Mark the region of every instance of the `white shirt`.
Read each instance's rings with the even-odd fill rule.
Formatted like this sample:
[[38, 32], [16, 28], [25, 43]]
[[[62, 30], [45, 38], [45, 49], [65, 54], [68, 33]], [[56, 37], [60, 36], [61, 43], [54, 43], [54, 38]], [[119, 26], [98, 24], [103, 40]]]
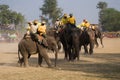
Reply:
[[31, 27], [31, 31], [34, 33], [36, 33], [38, 28], [41, 24], [41, 23], [36, 24], [38, 25], [33, 25], [32, 23]]
[[31, 25], [30, 28], [31, 26], [31, 31], [34, 33], [38, 32], [37, 31], [38, 25]]

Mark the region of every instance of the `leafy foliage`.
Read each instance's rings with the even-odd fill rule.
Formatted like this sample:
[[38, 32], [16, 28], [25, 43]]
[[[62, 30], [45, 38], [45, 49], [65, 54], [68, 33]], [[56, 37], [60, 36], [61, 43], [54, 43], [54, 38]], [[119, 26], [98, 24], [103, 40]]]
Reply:
[[57, 7], [57, 1], [55, 0], [44, 0], [44, 3], [40, 9], [42, 11], [42, 15], [45, 15], [43, 16], [48, 17], [49, 21], [50, 19], [52, 23], [54, 23], [56, 19], [56, 18], [60, 17], [62, 13], [62, 9]]
[[102, 11], [103, 14], [101, 19], [103, 20], [101, 22], [105, 28], [103, 29], [110, 31], [116, 31], [120, 30], [120, 12], [112, 8], [107, 8], [107, 9]]
[[107, 3], [103, 2], [99, 2], [97, 6], [97, 8], [101, 9], [100, 10], [99, 15], [99, 22], [102, 27], [104, 31], [119, 31], [120, 29], [120, 11], [118, 11], [113, 8], [107, 8]]
[[10, 10], [8, 5], [0, 5], [0, 33], [13, 33], [17, 32], [22, 33], [24, 30], [24, 24], [25, 20], [24, 16], [20, 13], [18, 13], [15, 11]]
[[24, 20], [25, 20], [23, 15], [20, 13], [18, 13], [14, 11], [10, 10], [8, 5], [0, 5], [0, 23], [3, 24], [8, 24], [15, 23], [13, 24], [17, 25], [24, 22]]
[[102, 10], [107, 8], [107, 3], [105, 2], [99, 2], [96, 7]]

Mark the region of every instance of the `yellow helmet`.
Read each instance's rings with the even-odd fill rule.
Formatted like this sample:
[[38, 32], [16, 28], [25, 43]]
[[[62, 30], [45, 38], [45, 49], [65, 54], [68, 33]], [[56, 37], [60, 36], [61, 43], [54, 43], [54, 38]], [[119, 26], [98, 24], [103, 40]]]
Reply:
[[67, 14], [64, 14], [64, 17], [67, 17]]

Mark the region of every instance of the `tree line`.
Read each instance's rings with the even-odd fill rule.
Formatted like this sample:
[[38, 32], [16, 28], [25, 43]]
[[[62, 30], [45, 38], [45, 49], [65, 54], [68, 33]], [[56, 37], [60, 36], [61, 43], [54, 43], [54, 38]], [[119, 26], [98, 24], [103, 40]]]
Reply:
[[[113, 8], [108, 8], [107, 5], [109, 5], [105, 2], [98, 2], [97, 6], [96, 7], [100, 10], [98, 14], [99, 14], [99, 23], [103, 30], [104, 31], [120, 31], [120, 11], [117, 10]], [[57, 4], [57, 0], [44, 0], [44, 4], [43, 5], [40, 9], [41, 12], [42, 10], [42, 15], [44, 16], [48, 16], [48, 20], [50, 20], [54, 23], [57, 17], [58, 19], [61, 15], [62, 17], [62, 11], [64, 11], [60, 8], [58, 8]]]
[[7, 33], [5, 34], [9, 33], [13, 33], [18, 31], [19, 32], [25, 31], [24, 30], [24, 26], [25, 20], [24, 16], [20, 13], [18, 13], [15, 11], [10, 10], [8, 5], [2, 4], [4, 5], [0, 5], [0, 33]]
[[23, 23], [25, 19], [23, 15], [20, 13], [18, 13], [15, 11], [10, 10], [8, 5], [0, 5], [0, 23], [3, 24], [8, 24], [15, 23], [13, 24], [17, 25], [21, 23], [22, 24]]
[[[99, 9], [99, 23], [103, 30], [104, 31], [120, 31], [120, 11], [117, 10], [113, 8], [108, 8], [107, 4], [108, 5], [106, 2], [99, 2], [96, 7]], [[54, 24], [54, 23], [56, 19], [61, 17], [62, 15], [62, 13], [63, 9], [59, 7], [58, 8], [57, 0], [44, 0], [44, 2], [41, 8], [38, 9], [42, 12], [41, 16], [40, 14], [41, 20], [46, 20], [46, 22]], [[0, 5], [0, 24], [9, 24], [14, 23], [16, 25], [21, 25], [19, 24], [23, 25], [22, 24], [24, 25], [25, 20], [24, 16], [20, 13], [18, 13], [15, 11], [10, 10], [8, 5]]]
[[100, 2], [97, 4], [97, 8], [101, 11], [99, 11], [99, 23], [101, 26], [104, 32], [105, 31], [120, 31], [120, 11], [117, 10], [113, 8], [108, 8], [107, 5], [109, 5], [105, 2]]

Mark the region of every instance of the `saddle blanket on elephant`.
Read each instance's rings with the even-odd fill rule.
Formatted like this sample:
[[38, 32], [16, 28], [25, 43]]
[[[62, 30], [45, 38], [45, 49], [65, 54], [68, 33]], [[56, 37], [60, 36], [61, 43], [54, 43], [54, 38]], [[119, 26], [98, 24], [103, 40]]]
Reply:
[[38, 35], [38, 39], [41, 43], [39, 44], [41, 44], [45, 47], [48, 47], [47, 39], [44, 37], [40, 35]]
[[38, 34], [33, 34], [35, 35], [31, 34], [33, 35], [28, 34], [30, 35], [27, 34], [24, 34], [24, 37], [22, 38], [27, 39], [32, 39], [45, 47], [48, 47], [47, 41], [46, 38], [45, 38], [42, 36]]

